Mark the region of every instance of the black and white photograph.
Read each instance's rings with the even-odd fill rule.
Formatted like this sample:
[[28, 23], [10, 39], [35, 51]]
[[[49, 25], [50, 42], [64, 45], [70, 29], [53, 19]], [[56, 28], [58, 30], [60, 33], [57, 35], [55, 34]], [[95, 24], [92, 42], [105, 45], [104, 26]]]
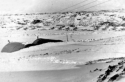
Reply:
[[125, 82], [125, 0], [0, 0], [0, 82]]

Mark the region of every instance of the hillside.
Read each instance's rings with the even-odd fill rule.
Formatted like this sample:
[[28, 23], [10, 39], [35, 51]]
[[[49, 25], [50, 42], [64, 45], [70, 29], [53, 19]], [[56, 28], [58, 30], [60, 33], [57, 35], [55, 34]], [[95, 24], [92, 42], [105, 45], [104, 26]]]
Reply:
[[36, 29], [41, 30], [70, 30], [79, 31], [77, 30], [83, 31], [87, 30], [87, 31], [104, 30], [102, 31], [109, 30], [121, 31], [125, 30], [125, 19], [124, 10], [118, 10], [116, 11], [96, 11], [86, 12], [88, 11], [80, 12], [74, 12], [56, 13], [48, 13], [42, 14], [44, 13], [32, 14], [9, 14], [1, 15], [0, 18], [0, 24], [2, 27], [3, 28], [11, 29], [14, 30], [14, 29], [19, 30], [23, 29], [24, 30], [32, 30]]

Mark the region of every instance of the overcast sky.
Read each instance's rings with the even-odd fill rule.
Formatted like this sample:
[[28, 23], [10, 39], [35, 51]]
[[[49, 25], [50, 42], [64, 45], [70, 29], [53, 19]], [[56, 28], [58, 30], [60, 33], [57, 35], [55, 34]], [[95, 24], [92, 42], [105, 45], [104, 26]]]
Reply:
[[[108, 0], [97, 0], [96, 2], [92, 3], [90, 2], [92, 2], [96, 0], [0, 0], [0, 13], [20, 13], [25, 12], [27, 13], [32, 12], [30, 13], [34, 12], [32, 13], [37, 12], [54, 12], [59, 11], [63, 9], [71, 6], [83, 1], [85, 1], [85, 2], [78, 5], [70, 8], [66, 10], [63, 11], [72, 11], [70, 10], [76, 11], [83, 10], [94, 5], [98, 4], [102, 2], [106, 1]], [[121, 8], [125, 8], [124, 2], [125, 4], [125, 0], [112, 0], [108, 2], [95, 7], [93, 7], [87, 10], [93, 10], [108, 9]], [[79, 7], [83, 5], [86, 5], [84, 4], [89, 4], [90, 5], [84, 6], [80, 8], [77, 7]], [[77, 8], [78, 8], [79, 9], [74, 9]], [[90, 4], [88, 3], [91, 3], [92, 4]]]

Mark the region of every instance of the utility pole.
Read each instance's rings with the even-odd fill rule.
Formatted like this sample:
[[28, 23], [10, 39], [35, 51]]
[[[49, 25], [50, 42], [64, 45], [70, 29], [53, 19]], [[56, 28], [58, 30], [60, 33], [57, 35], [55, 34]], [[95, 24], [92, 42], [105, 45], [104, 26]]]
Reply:
[[68, 32], [67, 30], [66, 32], [66, 41], [68, 42], [69, 41]]
[[68, 34], [68, 30], [70, 29], [66, 28], [66, 38], [67, 42], [69, 41]]

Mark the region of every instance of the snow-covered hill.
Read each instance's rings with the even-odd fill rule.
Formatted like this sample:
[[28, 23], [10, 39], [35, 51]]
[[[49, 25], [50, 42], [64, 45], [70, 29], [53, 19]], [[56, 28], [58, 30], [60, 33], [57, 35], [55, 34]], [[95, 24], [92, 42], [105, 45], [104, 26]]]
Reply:
[[0, 24], [2, 28], [5, 28], [15, 30], [13, 29], [20, 30], [32, 30], [36, 29], [41, 30], [75, 30], [86, 30], [90, 31], [97, 30], [113, 30], [118, 31], [125, 30], [125, 14], [124, 10], [116, 10], [114, 11], [96, 11], [86, 12], [88, 11], [80, 12], [74, 12], [56, 13], [48, 13], [44, 14], [40, 13], [36, 14], [12, 14], [8, 15], [8, 14], [0, 16]]

